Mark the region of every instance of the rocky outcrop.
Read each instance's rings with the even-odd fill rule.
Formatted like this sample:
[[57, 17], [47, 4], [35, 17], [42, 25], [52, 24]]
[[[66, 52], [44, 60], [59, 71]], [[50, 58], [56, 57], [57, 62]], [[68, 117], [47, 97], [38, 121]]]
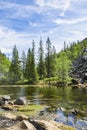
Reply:
[[74, 60], [73, 64], [72, 73], [71, 71], [71, 76], [76, 80], [77, 79], [80, 83], [84, 83], [87, 82], [87, 49], [86, 47], [78, 58]]

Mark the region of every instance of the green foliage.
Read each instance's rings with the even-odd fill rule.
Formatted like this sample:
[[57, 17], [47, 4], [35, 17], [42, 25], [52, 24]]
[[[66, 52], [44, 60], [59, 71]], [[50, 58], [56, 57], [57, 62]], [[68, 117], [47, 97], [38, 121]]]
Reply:
[[40, 79], [42, 80], [46, 75], [46, 70], [44, 58], [44, 53], [42, 40], [40, 38], [39, 48], [38, 52], [39, 56], [38, 54], [38, 61], [39, 59], [37, 69], [38, 70], [39, 78]]
[[71, 60], [69, 60], [68, 56], [67, 58], [67, 53], [63, 51], [64, 52], [61, 52], [58, 58], [57, 63], [57, 69], [58, 81], [63, 82], [61, 83], [67, 82], [67, 81], [69, 78], [69, 72], [71, 68]]
[[21, 68], [19, 60], [18, 49], [17, 51], [16, 44], [13, 49], [12, 57], [11, 66], [10, 64], [8, 79], [9, 77], [9, 82], [14, 83], [18, 82], [21, 78], [21, 73], [22, 75], [21, 70]]
[[47, 51], [45, 59], [46, 68], [47, 76], [48, 78], [56, 76], [56, 63], [57, 57], [54, 45], [52, 48], [52, 43], [50, 41], [49, 36], [46, 42], [47, 50]]
[[7, 77], [9, 69], [10, 63], [9, 59], [8, 58], [7, 59], [5, 55], [0, 52], [0, 81], [1, 85], [3, 82], [4, 84], [6, 80], [7, 83]]
[[32, 83], [33, 84], [37, 82], [38, 81], [38, 77], [35, 63], [35, 47], [34, 49], [35, 44], [33, 40], [32, 47], [32, 51], [30, 48], [28, 51], [26, 65], [26, 78], [28, 79], [29, 83]]
[[38, 51], [38, 62], [36, 65], [35, 58], [36, 58], [35, 53], [35, 43], [33, 40], [32, 44], [32, 48], [28, 50], [27, 57], [26, 56], [24, 51], [23, 51], [21, 59], [19, 61], [19, 56], [18, 51], [16, 47], [17, 46], [14, 46], [12, 56], [12, 58], [11, 63], [9, 60], [5, 55], [0, 52], [0, 82], [2, 79], [2, 82], [7, 81], [5, 82], [9, 81], [11, 83], [17, 83], [22, 81], [23, 83], [26, 79], [27, 84], [28, 83], [34, 84], [38, 82], [38, 76], [39, 78], [39, 79], [44, 81], [47, 82], [51, 81], [55, 82], [55, 80], [60, 82], [64, 82], [64, 83], [69, 81], [70, 79], [70, 72], [72, 68], [72, 63], [78, 56], [82, 55], [84, 48], [87, 47], [87, 38], [80, 42], [79, 41], [71, 43], [68, 47], [64, 41], [64, 48], [61, 52], [57, 53], [56, 54], [56, 50], [54, 46], [52, 46], [52, 44], [48, 36], [46, 43], [46, 54], [44, 54], [44, 52], [42, 40], [40, 40]]

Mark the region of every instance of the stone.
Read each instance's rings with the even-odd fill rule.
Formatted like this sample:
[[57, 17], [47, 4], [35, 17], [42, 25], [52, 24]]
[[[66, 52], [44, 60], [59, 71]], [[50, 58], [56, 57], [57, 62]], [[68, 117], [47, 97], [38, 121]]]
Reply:
[[79, 113], [78, 109], [71, 109], [71, 113], [74, 115], [77, 115]]
[[19, 97], [21, 98], [16, 99], [14, 102], [15, 105], [26, 105], [26, 99], [23, 97]]
[[12, 98], [8, 95], [6, 95], [2, 97], [3, 102], [4, 101], [7, 100], [7, 101], [11, 99]]
[[37, 129], [38, 130], [67, 130], [72, 129], [70, 130], [75, 130], [75, 129], [66, 125], [64, 125], [61, 123], [60, 123], [53, 121], [37, 120], [31, 122]]
[[18, 121], [27, 120], [28, 120], [28, 117], [24, 115], [21, 115], [17, 116], [16, 120]]
[[71, 80], [72, 84], [76, 85], [79, 84], [77, 80], [73, 79]]
[[3, 119], [16, 120], [16, 115], [15, 115], [11, 113], [5, 113], [1, 116]]
[[3, 104], [2, 109], [7, 110], [13, 111], [15, 109], [14, 106], [10, 105], [4, 105]]
[[[5, 130], [37, 130], [32, 124], [27, 121], [23, 120], [24, 121], [19, 122], [13, 126], [8, 128], [4, 128], [4, 129]], [[3, 130], [3, 129], [0, 129], [1, 130]]]
[[72, 70], [71, 74], [70, 74], [72, 78], [79, 80], [80, 84], [81, 82], [82, 84], [87, 82], [87, 48], [84, 48], [83, 53], [82, 51], [81, 55], [78, 56], [77, 59], [74, 60], [72, 66]]

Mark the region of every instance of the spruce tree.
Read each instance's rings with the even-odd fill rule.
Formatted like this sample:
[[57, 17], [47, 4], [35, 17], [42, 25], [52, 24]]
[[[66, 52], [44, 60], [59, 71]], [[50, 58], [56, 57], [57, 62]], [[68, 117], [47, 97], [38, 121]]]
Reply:
[[38, 77], [35, 63], [35, 43], [33, 39], [32, 46], [32, 51], [31, 64], [31, 78], [33, 83], [36, 83], [38, 81]]
[[38, 55], [39, 53], [38, 57], [38, 61], [39, 59], [38, 64], [38, 70], [39, 78], [42, 79], [45, 77], [46, 73], [45, 64], [44, 57], [44, 53], [43, 46], [42, 39], [40, 39], [39, 46]]
[[30, 48], [28, 50], [26, 62], [26, 77], [29, 81], [31, 77], [31, 62], [32, 54]]
[[19, 59], [18, 49], [17, 51], [16, 44], [13, 49], [12, 58], [11, 64], [9, 70], [9, 77], [11, 82], [16, 82], [20, 80], [21, 78], [21, 69]]
[[35, 44], [33, 40], [32, 45], [32, 49], [29, 49], [28, 51], [26, 63], [26, 78], [28, 79], [29, 83], [33, 83], [32, 84], [37, 82], [38, 78], [36, 69], [35, 60]]
[[46, 65], [47, 77], [50, 78], [51, 74], [51, 59], [52, 49], [52, 45], [48, 36], [46, 43], [47, 54], [46, 55]]

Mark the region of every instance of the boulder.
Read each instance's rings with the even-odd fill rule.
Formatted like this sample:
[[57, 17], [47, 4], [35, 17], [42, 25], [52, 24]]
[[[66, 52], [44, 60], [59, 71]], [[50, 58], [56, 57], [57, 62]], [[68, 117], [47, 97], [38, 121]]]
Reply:
[[24, 115], [21, 115], [17, 116], [16, 120], [18, 121], [27, 120], [28, 120], [28, 117]]
[[79, 112], [79, 110], [77, 109], [71, 109], [70, 111], [73, 115], [77, 115]]
[[37, 120], [36, 120], [32, 122], [31, 122], [37, 129], [38, 130], [67, 130], [72, 129], [70, 130], [75, 130], [75, 129], [69, 126], [65, 125], [64, 125], [61, 123], [60, 123], [53, 121]]
[[8, 100], [7, 101], [11, 99], [9, 95], [6, 95], [2, 97], [2, 100], [4, 101]]
[[3, 119], [16, 120], [17, 116], [16, 118], [16, 115], [9, 113], [4, 113], [2, 116]]
[[1, 99], [3, 98], [0, 98], [0, 105], [2, 106], [4, 103], [5, 102]]
[[6, 110], [10, 110], [11, 111], [15, 110], [14, 106], [10, 105], [4, 105], [3, 104], [2, 109]]
[[15, 106], [16, 105], [26, 105], [26, 98], [25, 97], [21, 97], [17, 99], [14, 101]]
[[[32, 124], [27, 121], [23, 120], [24, 121], [19, 122], [13, 126], [8, 128], [4, 128], [4, 129], [5, 130], [36, 130], [36, 129]], [[3, 130], [3, 129], [0, 129], [1, 130]]]
[[79, 84], [77, 80], [73, 79], [71, 80], [72, 84], [76, 85]]
[[2, 101], [3, 101], [5, 105], [7, 105], [9, 100], [11, 99], [9, 95], [6, 95], [2, 97]]

